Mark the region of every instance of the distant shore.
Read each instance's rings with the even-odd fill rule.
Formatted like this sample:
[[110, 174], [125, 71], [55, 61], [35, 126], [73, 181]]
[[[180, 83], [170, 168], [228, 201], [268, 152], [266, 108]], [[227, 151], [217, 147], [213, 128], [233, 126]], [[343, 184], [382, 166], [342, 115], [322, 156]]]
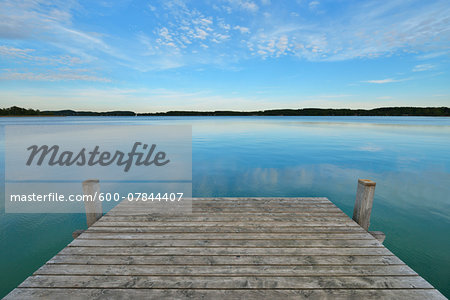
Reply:
[[43, 111], [32, 109], [27, 109], [14, 106], [12, 107], [0, 109], [0, 117], [22, 117], [41, 116], [46, 117], [51, 116], [55, 117], [60, 116], [423, 116], [446, 117], [450, 116], [450, 107], [386, 107], [371, 109], [330, 109], [314, 108], [292, 109], [278, 109], [255, 111], [174, 111], [147, 113], [136, 113], [132, 111], [110, 111], [104, 112], [82, 111], [67, 110], [47, 111]]

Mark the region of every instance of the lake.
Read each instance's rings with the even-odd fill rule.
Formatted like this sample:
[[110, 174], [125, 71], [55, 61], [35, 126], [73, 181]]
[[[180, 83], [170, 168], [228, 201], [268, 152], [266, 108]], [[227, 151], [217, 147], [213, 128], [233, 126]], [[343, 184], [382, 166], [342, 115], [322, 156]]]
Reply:
[[[348, 215], [352, 215], [358, 178], [366, 178], [377, 182], [370, 229], [382, 231], [387, 235], [384, 245], [445, 295], [450, 297], [450, 118], [408, 117], [62, 117], [32, 117], [28, 118], [0, 118], [1, 132], [0, 162], [2, 190], [4, 190], [4, 125], [16, 124], [103, 124], [117, 124], [192, 125], [192, 192], [194, 197], [254, 196], [315, 197], [327, 197]], [[4, 214], [4, 192], [0, 196], [0, 268], [1, 272], [0, 297], [4, 296], [71, 241], [72, 231], [86, 227], [85, 214]]]

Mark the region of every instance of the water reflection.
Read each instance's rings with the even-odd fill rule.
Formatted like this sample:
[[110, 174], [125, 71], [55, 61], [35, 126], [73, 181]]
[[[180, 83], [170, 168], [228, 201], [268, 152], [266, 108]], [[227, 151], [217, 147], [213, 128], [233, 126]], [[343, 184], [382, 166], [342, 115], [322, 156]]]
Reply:
[[[192, 194], [197, 197], [216, 196], [315, 196], [328, 197], [346, 213], [351, 215], [355, 198], [357, 178], [368, 178], [377, 182], [371, 229], [384, 231], [387, 236], [385, 244], [398, 256], [448, 296], [450, 292], [450, 241], [447, 234], [450, 230], [450, 137], [450, 118], [312, 117], [207, 117], [133, 118], [117, 117], [81, 118], [15, 118], [1, 119], [0, 124], [108, 124], [193, 125], [192, 164]], [[84, 227], [84, 215], [9, 215], [0, 214], [1, 270], [15, 270], [8, 278], [2, 279], [0, 296], [4, 294], [6, 289], [13, 287], [66, 244], [72, 231]], [[3, 208], [4, 194], [0, 193], [0, 204]], [[26, 249], [34, 249], [33, 255]]]

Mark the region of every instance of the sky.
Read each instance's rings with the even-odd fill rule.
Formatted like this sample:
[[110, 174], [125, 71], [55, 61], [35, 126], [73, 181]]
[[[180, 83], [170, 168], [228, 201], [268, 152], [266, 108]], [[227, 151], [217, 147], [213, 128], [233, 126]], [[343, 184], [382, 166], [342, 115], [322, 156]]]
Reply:
[[0, 0], [0, 107], [18, 106], [43, 110], [67, 109], [105, 111], [112, 110], [132, 110], [138, 112], [153, 112], [175, 110], [257, 110], [281, 108], [370, 108], [392, 106], [450, 106], [450, 1], [415, 0], [364, 1], [360, 0], [190, 0], [109, 1], [41, 0]]

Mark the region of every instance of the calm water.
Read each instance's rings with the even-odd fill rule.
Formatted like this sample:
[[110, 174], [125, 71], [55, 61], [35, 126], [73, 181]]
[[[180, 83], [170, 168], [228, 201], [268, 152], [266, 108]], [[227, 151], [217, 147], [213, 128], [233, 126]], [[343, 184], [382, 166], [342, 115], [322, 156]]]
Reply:
[[[191, 124], [193, 128], [193, 196], [326, 196], [350, 216], [352, 212], [358, 178], [368, 178], [377, 182], [370, 229], [384, 231], [387, 237], [384, 244], [393, 252], [449, 298], [450, 290], [450, 118], [401, 117], [172, 117], [68, 117], [64, 118], [0, 118], [0, 125], [15, 124]], [[70, 242], [72, 231], [85, 227], [85, 215], [78, 214], [4, 214], [4, 196], [3, 191], [0, 195], [1, 210], [0, 215], [0, 298], [12, 289]], [[0, 182], [4, 190], [4, 137], [0, 133]]]

